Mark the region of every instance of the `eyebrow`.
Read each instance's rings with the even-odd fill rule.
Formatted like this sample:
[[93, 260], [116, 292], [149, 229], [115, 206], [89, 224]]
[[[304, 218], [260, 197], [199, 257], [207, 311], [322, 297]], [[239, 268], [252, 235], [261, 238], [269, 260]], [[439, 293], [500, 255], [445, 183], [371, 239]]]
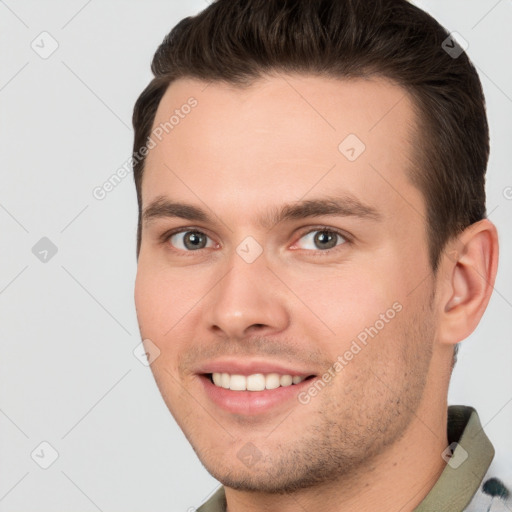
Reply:
[[[355, 217], [377, 221], [382, 220], [382, 215], [373, 207], [362, 202], [353, 195], [346, 194], [342, 196], [331, 196], [299, 201], [272, 208], [257, 220], [259, 226], [265, 229], [270, 229], [283, 221], [297, 220], [320, 216], [332, 216]], [[174, 201], [164, 196], [158, 196], [144, 209], [142, 217], [143, 223], [147, 226], [151, 221], [161, 218], [181, 218], [189, 221], [215, 224], [213, 217], [200, 207], [186, 203]]]

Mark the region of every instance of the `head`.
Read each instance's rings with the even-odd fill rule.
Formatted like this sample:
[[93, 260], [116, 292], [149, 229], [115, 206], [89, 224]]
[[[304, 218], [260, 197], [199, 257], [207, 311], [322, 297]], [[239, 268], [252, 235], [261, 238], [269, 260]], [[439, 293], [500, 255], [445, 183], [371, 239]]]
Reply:
[[[332, 1], [217, 0], [197, 16], [182, 20], [159, 46], [151, 66], [155, 76], [134, 106], [134, 173], [139, 209], [137, 243], [138, 271], [135, 296], [141, 336], [157, 346], [161, 354], [151, 366], [164, 400], [205, 466], [217, 478], [233, 488], [274, 491], [290, 490], [356, 472], [366, 462], [383, 453], [412, 426], [418, 413], [439, 412], [444, 405], [456, 344], [472, 332], [486, 308], [497, 265], [495, 228], [485, 219], [485, 173], [490, 145], [484, 100], [478, 76], [464, 52], [455, 59], [441, 46], [449, 35], [433, 18], [404, 0]], [[275, 399], [281, 389], [268, 393], [271, 404], [259, 411], [257, 404], [223, 396], [210, 381], [210, 374], [227, 372], [247, 374], [294, 372], [308, 379], [298, 384], [295, 399]], [[246, 451], [258, 464], [243, 464]]]

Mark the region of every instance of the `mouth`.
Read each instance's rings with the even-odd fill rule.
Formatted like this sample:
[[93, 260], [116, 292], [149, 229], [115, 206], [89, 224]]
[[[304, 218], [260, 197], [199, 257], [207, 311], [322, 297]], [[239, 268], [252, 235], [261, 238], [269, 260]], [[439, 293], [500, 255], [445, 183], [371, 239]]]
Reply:
[[259, 392], [267, 390], [273, 390], [282, 387], [296, 386], [306, 380], [314, 378], [314, 375], [304, 376], [288, 374], [270, 373], [256, 373], [248, 375], [234, 374], [223, 372], [213, 372], [205, 375], [214, 386], [233, 391], [244, 391]]
[[276, 414], [284, 413], [291, 407], [302, 406], [298, 399], [299, 393], [306, 388], [317, 375], [303, 373], [302, 375], [282, 369], [269, 367], [260, 369], [255, 363], [252, 368], [235, 366], [234, 371], [229, 373], [220, 368], [210, 369], [197, 374], [206, 397], [212, 404], [228, 414], [249, 418], [274, 419]]

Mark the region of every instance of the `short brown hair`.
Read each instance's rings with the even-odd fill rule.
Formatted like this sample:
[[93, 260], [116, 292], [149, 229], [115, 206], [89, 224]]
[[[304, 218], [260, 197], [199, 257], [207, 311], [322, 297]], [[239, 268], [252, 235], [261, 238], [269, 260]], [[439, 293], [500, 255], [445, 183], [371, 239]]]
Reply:
[[178, 78], [195, 78], [206, 81], [220, 81], [246, 88], [264, 74], [276, 72], [312, 74], [338, 78], [381, 76], [392, 80], [410, 93], [418, 115], [419, 138], [416, 142], [416, 162], [409, 179], [425, 196], [427, 212], [426, 226], [429, 246], [429, 258], [433, 271], [437, 271], [440, 255], [447, 241], [471, 224], [485, 217], [485, 173], [489, 152], [489, 137], [483, 92], [477, 73], [464, 51], [458, 55], [445, 49], [459, 46], [434, 18], [405, 0], [216, 0], [196, 16], [185, 18], [167, 35], [155, 53], [151, 67], [155, 77], [138, 98], [133, 112], [134, 140], [134, 174], [139, 208], [137, 256], [141, 245], [141, 189], [145, 160], [138, 154], [150, 135], [159, 103], [169, 85]]

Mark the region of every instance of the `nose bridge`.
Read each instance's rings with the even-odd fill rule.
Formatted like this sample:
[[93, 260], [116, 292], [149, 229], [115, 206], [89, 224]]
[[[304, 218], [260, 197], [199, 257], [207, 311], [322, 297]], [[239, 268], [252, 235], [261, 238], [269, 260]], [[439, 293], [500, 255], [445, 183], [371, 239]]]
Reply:
[[228, 337], [239, 338], [244, 336], [246, 330], [252, 326], [266, 326], [278, 330], [286, 328], [288, 320], [286, 305], [273, 290], [277, 284], [274, 274], [267, 268], [267, 260], [263, 252], [255, 257], [255, 248], [249, 239], [240, 244], [230, 256], [226, 266], [227, 270], [214, 289], [208, 307], [209, 311], [207, 317], [210, 328], [223, 330]]

